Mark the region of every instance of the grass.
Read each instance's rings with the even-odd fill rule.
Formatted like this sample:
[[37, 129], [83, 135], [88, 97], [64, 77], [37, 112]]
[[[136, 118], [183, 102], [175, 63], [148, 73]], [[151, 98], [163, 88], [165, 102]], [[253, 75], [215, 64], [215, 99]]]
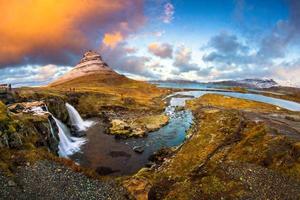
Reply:
[[[219, 199], [222, 197], [226, 199], [239, 199], [247, 196], [248, 189], [242, 181], [242, 179], [236, 179], [228, 175], [224, 167], [229, 164], [241, 167], [238, 163], [249, 163], [260, 166], [287, 176], [300, 180], [300, 161], [299, 157], [300, 147], [299, 143], [280, 134], [280, 132], [274, 134], [274, 127], [270, 127], [262, 121], [258, 123], [245, 118], [242, 111], [249, 111], [258, 113], [267, 112], [288, 112], [284, 110], [278, 111], [276, 107], [267, 104], [234, 98], [228, 98], [224, 96], [211, 94], [207, 94], [198, 99], [190, 100], [186, 106], [193, 111], [195, 118], [195, 122], [190, 131], [191, 136], [177, 152], [174, 156], [157, 169], [147, 170], [142, 170], [132, 177], [123, 182], [131, 194], [146, 193], [153, 196], [158, 199]], [[140, 180], [145, 185], [152, 185], [147, 187], [136, 189], [130, 185], [131, 181], [139, 182]]]
[[188, 101], [187, 105], [190, 109], [194, 109], [200, 106], [212, 106], [219, 107], [227, 109], [233, 109], [249, 111], [260, 112], [278, 112], [281, 110], [282, 112], [286, 112], [286, 110], [282, 108], [279, 111], [277, 106], [272, 105], [265, 103], [258, 102], [249, 100], [225, 96], [217, 94], [206, 94], [202, 96], [202, 97], [195, 100]]

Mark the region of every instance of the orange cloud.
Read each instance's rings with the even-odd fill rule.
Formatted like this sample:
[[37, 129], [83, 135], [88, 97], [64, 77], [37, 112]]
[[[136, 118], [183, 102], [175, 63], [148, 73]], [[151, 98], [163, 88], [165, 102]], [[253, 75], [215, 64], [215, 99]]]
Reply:
[[[0, 23], [0, 67], [21, 64], [28, 62], [47, 64], [52, 61], [55, 64], [64, 64], [70, 60], [70, 57], [74, 57], [89, 48], [96, 47], [95, 40], [99, 41], [104, 34], [109, 32], [118, 33], [115, 35], [108, 35], [106, 41], [112, 45], [119, 40], [122, 40], [124, 36], [143, 24], [143, 2], [139, 0], [116, 0], [112, 1], [106, 0], [79, 0], [75, 2], [74, 0], [62, 0], [58, 1], [50, 0], [11, 0], [0, 3], [1, 18]], [[115, 30], [114, 26], [121, 30]], [[126, 29], [121, 27], [126, 25]]]
[[117, 44], [123, 40], [123, 37], [121, 33], [120, 32], [116, 32], [114, 33], [107, 33], [104, 35], [103, 42], [105, 45], [111, 47], [109, 48], [114, 48]]

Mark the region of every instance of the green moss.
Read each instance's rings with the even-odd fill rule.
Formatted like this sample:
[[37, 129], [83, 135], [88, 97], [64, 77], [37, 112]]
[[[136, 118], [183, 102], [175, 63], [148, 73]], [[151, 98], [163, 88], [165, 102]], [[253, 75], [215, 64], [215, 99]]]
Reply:
[[203, 178], [202, 179], [200, 185], [201, 188], [205, 194], [213, 194], [217, 193], [226, 192], [228, 189], [223, 181], [221, 181], [218, 177], [214, 176], [208, 176]]

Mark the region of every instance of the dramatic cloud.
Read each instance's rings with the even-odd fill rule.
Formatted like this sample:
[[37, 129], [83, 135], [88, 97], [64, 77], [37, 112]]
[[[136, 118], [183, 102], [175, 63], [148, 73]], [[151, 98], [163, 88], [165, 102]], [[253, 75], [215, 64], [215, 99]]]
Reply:
[[270, 33], [265, 36], [262, 40], [260, 44], [260, 48], [257, 55], [264, 59], [283, 58], [286, 54], [286, 50], [288, 46], [299, 45], [300, 37], [300, 1], [296, 0], [288, 0], [289, 10], [289, 18], [286, 20], [279, 20], [275, 26]]
[[53, 64], [66, 65], [74, 64], [74, 60], [77, 60], [85, 50], [99, 46], [105, 34], [104, 43], [113, 47], [130, 33], [144, 23], [145, 18], [143, 14], [143, 1], [139, 0], [116, 0], [112, 1], [102, 0], [77, 1], [69, 0], [54, 1], [50, 0], [29, 0], [23, 1], [15, 0], [11, 0], [0, 3], [1, 18], [0, 23], [0, 67], [4, 67], [31, 64]]
[[174, 18], [175, 9], [173, 5], [170, 3], [166, 3], [164, 7], [164, 16], [162, 18], [163, 22], [166, 23], [171, 23]]
[[131, 55], [133, 53], [130, 51], [128, 51], [127, 43], [125, 42], [120, 42], [115, 48], [111, 48], [105, 45], [101, 45], [100, 51], [105, 62], [106, 62], [114, 69], [122, 73], [140, 75], [144, 77], [153, 77], [156, 76], [152, 73], [147, 64], [150, 60], [150, 58], [145, 56], [141, 56]]
[[55, 65], [49, 64], [50, 65], [40, 66], [33, 66], [29, 65], [16, 68], [17, 67], [11, 67], [5, 68], [0, 70], [0, 78], [1, 82], [8, 83], [10, 83], [14, 85], [14, 87], [18, 86], [35, 85], [42, 85], [46, 84], [55, 79], [67, 71], [71, 69], [71, 67], [59, 67]]
[[172, 58], [173, 50], [173, 46], [167, 43], [161, 43], [163, 44], [157, 43], [151, 43], [150, 45], [149, 43], [148, 50], [149, 52], [161, 58]]
[[233, 63], [238, 64], [242, 64], [251, 63], [253, 58], [252, 59], [252, 55], [249, 54], [249, 48], [238, 40], [237, 36], [230, 34], [226, 32], [221, 32], [221, 33], [211, 38], [206, 47], [206, 48], [214, 50], [203, 56], [203, 60], [206, 62], [212, 62], [223, 63], [229, 65]]
[[114, 48], [117, 44], [123, 40], [123, 37], [120, 32], [116, 32], [111, 34], [110, 33], [106, 33], [104, 36], [103, 40], [103, 44], [112, 48]]

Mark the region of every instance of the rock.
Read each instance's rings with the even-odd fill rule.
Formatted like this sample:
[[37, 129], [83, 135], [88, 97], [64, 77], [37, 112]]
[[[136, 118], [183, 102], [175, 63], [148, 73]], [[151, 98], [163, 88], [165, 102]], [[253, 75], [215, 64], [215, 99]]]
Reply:
[[137, 153], [143, 153], [144, 151], [144, 147], [142, 146], [137, 146], [133, 147], [133, 150]]
[[130, 127], [127, 123], [123, 121], [118, 119], [115, 119], [111, 121], [110, 133], [116, 135], [129, 135], [132, 131]]
[[9, 135], [9, 144], [10, 148], [14, 148], [16, 149], [20, 148], [23, 144], [21, 137], [18, 133], [15, 132]]
[[71, 134], [76, 137], [82, 137], [86, 136], [86, 132], [84, 131], [78, 130], [77, 126], [73, 125], [71, 125], [71, 129], [69, 130], [71, 130]]
[[17, 186], [17, 185], [13, 180], [9, 180], [8, 182], [8, 186], [13, 187]]
[[113, 170], [112, 168], [103, 166], [98, 167], [96, 168], [96, 172], [100, 175], [106, 175], [114, 173], [120, 171], [118, 170]]
[[110, 156], [115, 158], [116, 157], [125, 157], [129, 158], [132, 156], [130, 154], [123, 151], [111, 151], [109, 154]]
[[173, 154], [173, 150], [170, 148], [163, 148], [153, 154], [148, 158], [148, 160], [157, 164], [162, 164], [166, 158], [168, 158], [172, 156]]
[[17, 106], [11, 108], [10, 111], [14, 113], [18, 113], [22, 112], [25, 108], [23, 105], [19, 104], [15, 105]]

